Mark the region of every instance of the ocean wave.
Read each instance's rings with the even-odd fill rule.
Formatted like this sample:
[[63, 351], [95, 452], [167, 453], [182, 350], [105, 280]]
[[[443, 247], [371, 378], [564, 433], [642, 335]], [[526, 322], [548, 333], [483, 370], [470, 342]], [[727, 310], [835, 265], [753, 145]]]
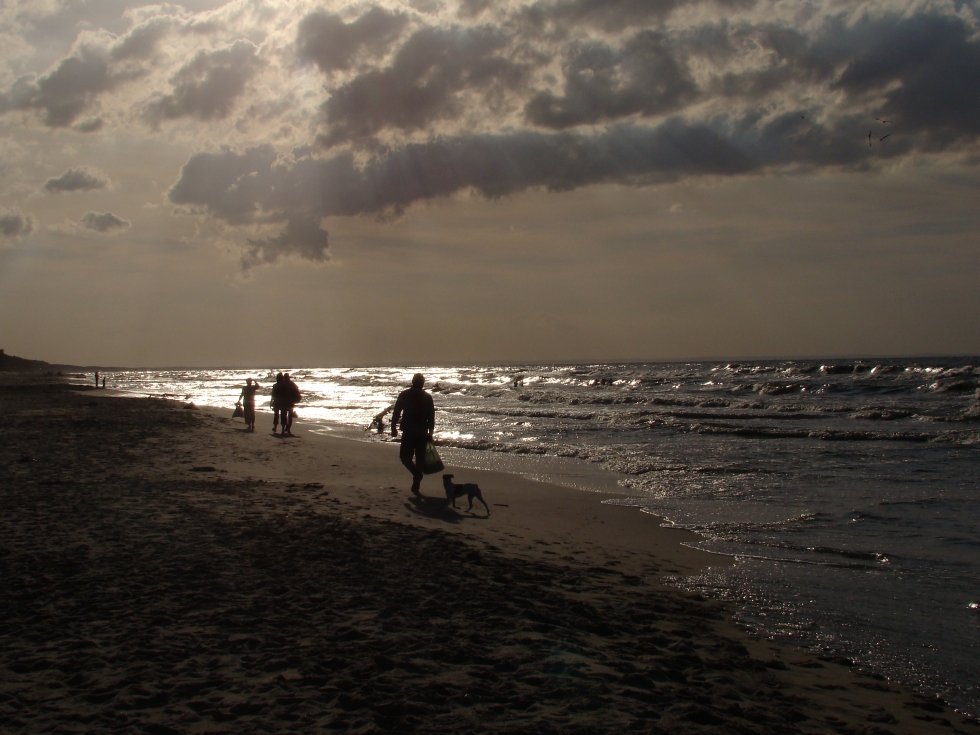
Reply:
[[818, 520], [819, 513], [804, 513], [797, 516], [778, 521], [766, 522], [750, 522], [746, 521], [736, 522], [714, 522], [703, 524], [684, 525], [687, 529], [710, 536], [729, 535], [741, 533], [781, 530], [799, 524], [808, 524]]
[[[762, 547], [795, 552], [840, 557], [856, 561], [867, 562], [877, 565], [889, 564], [894, 555], [883, 552], [815, 545], [795, 544], [790, 542], [754, 537], [730, 536], [732, 537], [717, 537], [718, 540], [750, 546]], [[696, 529], [692, 529], [705, 534], [700, 528]]]
[[848, 416], [849, 418], [861, 420], [877, 420], [890, 421], [908, 418], [914, 415], [914, 412], [905, 410], [895, 410], [884, 408], [873, 408], [869, 407], [856, 411]]
[[606, 468], [628, 475], [637, 476], [653, 473], [692, 474], [699, 475], [747, 475], [770, 474], [771, 470], [762, 467], [733, 465], [691, 465], [664, 461], [636, 455], [630, 456], [613, 456], [604, 458]]
[[944, 380], [940, 380], [931, 384], [929, 388], [938, 393], [958, 393], [973, 392], [977, 390], [978, 384], [976, 380], [954, 380], [950, 381]]
[[807, 438], [828, 441], [883, 441], [928, 442], [936, 441], [962, 443], [977, 443], [973, 436], [961, 436], [965, 434], [975, 435], [975, 432], [944, 432], [940, 433], [901, 431], [891, 432], [826, 429], [786, 429], [771, 427], [752, 427], [701, 423], [690, 425], [690, 431], [700, 434], [724, 434], [756, 438], [771, 438], [776, 439], [785, 438], [796, 439]]
[[532, 418], [565, 419], [585, 421], [594, 419], [596, 416], [595, 412], [575, 412], [563, 411], [508, 409], [482, 408], [477, 410], [482, 415], [521, 418]]
[[434, 441], [435, 445], [478, 451], [486, 451], [519, 455], [535, 455], [542, 456], [546, 455], [563, 458], [581, 459], [591, 462], [604, 462], [607, 458], [601, 449], [596, 447], [565, 445], [557, 445], [505, 442], [477, 438], [437, 437]]

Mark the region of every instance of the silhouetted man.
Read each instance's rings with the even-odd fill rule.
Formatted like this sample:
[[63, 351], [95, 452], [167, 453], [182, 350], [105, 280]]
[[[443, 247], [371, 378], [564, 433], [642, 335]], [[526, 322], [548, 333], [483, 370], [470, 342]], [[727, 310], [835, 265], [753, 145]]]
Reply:
[[[277, 429], [279, 425], [282, 410], [281, 403], [283, 392], [283, 373], [278, 373], [274, 384], [271, 390], [271, 396], [270, 405], [273, 411], [274, 416], [273, 435], [277, 434]], [[283, 425], [285, 431], [285, 421], [283, 418]]]
[[294, 407], [301, 399], [301, 394], [297, 385], [290, 377], [289, 373], [285, 373], [283, 377], [281, 396], [279, 402], [281, 410], [281, 421], [283, 429], [283, 435], [291, 435], [291, 427], [294, 417]]
[[434, 403], [431, 395], [423, 390], [424, 378], [423, 374], [415, 374], [412, 380], [412, 387], [400, 393], [393, 409], [391, 435], [397, 438], [400, 425], [402, 434], [399, 458], [413, 476], [412, 492], [419, 496], [423, 474], [422, 470], [427, 441], [432, 439], [434, 428]]

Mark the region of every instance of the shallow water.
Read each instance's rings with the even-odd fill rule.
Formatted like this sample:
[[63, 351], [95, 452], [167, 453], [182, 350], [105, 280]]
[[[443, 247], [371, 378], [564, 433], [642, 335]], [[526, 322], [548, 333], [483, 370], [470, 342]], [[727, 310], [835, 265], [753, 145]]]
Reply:
[[[736, 555], [739, 564], [676, 583], [736, 602], [740, 620], [773, 636], [854, 658], [877, 671], [941, 695], [965, 711], [980, 713], [980, 530], [980, 403], [977, 399], [980, 357], [923, 360], [792, 361], [561, 366], [557, 365], [424, 367], [437, 407], [437, 436], [446, 457], [459, 464], [515, 471], [581, 487], [611, 489], [614, 480], [631, 495], [625, 501], [703, 534], [702, 549]], [[304, 392], [300, 420], [323, 431], [366, 440], [380, 439], [363, 429], [407, 385], [416, 368], [294, 369], [293, 376]], [[141, 394], [164, 395], [230, 409], [246, 375], [270, 386], [272, 375], [238, 370], [134, 371], [108, 377], [114, 386]]]

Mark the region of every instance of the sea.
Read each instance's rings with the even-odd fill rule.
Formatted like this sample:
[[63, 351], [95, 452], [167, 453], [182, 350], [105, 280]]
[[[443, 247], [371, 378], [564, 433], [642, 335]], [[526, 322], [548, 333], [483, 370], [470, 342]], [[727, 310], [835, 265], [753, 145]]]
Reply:
[[[736, 564], [711, 568], [699, 576], [671, 579], [676, 586], [730, 602], [739, 623], [777, 641], [792, 642], [820, 655], [847, 657], [866, 670], [940, 696], [964, 713], [980, 713], [980, 357], [804, 360], [626, 364], [308, 368], [135, 370], [108, 374], [111, 386], [136, 395], [164, 396], [230, 411], [246, 376], [269, 388], [276, 371], [289, 371], [303, 392], [298, 421], [316, 432], [363, 441], [391, 441], [368, 426], [421, 371], [437, 408], [436, 438], [444, 459], [456, 466], [499, 469], [588, 490], [622, 494], [597, 501], [626, 504], [701, 535], [695, 547], [733, 557]], [[259, 426], [272, 425], [269, 414], [259, 415]]]

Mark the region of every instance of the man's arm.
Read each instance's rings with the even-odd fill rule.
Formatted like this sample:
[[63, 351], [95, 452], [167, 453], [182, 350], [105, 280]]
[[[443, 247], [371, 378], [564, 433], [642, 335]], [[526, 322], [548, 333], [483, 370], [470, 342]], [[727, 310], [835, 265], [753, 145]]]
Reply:
[[397, 437], [398, 433], [398, 423], [402, 413], [404, 400], [403, 394], [400, 394], [395, 402], [392, 415], [391, 432], [391, 437]]
[[431, 438], [434, 432], [434, 414], [435, 416], [434, 402], [431, 396], [427, 394], [428, 399], [426, 408], [427, 414], [426, 419], [429, 439]]

